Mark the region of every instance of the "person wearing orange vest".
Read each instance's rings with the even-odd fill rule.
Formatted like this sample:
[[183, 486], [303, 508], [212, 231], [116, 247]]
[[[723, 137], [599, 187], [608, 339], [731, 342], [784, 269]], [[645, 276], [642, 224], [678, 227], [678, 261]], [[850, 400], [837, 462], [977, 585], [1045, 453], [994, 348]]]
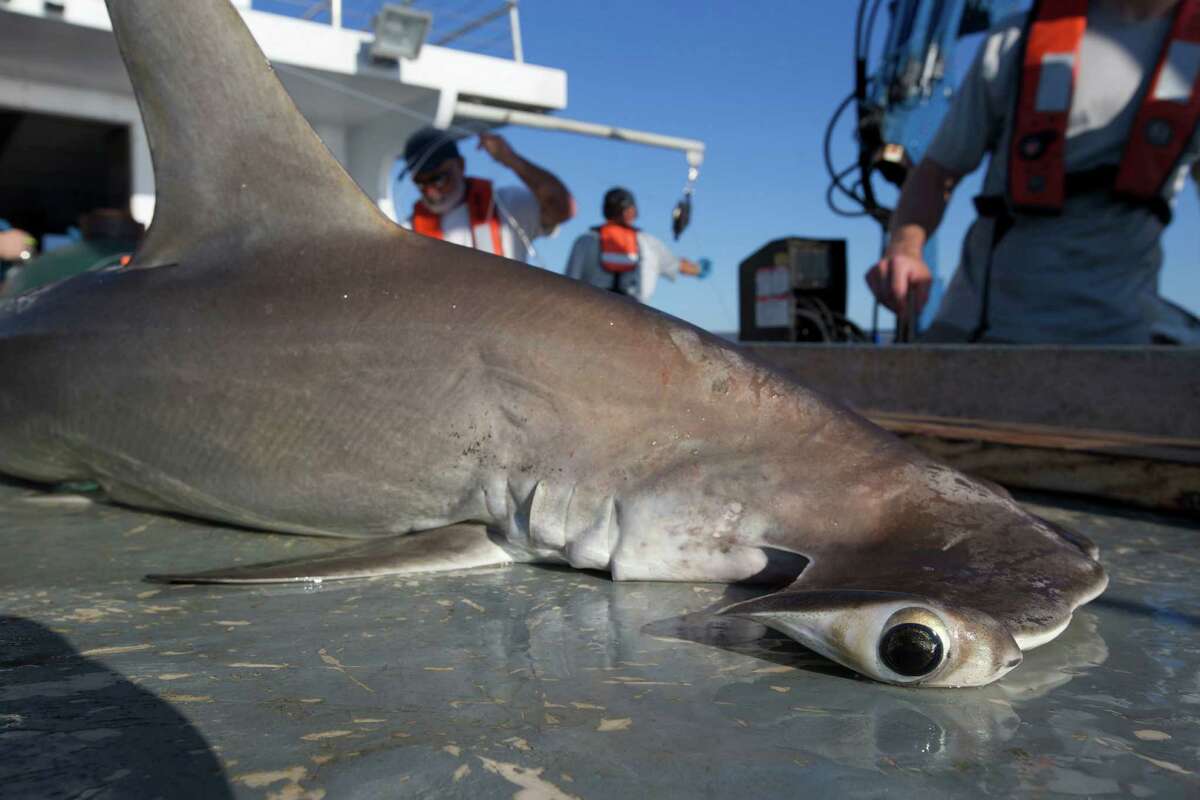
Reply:
[[565, 186], [555, 175], [519, 156], [502, 136], [488, 133], [479, 134], [479, 147], [516, 174], [525, 186], [495, 187], [490, 180], [465, 175], [465, 162], [451, 133], [427, 126], [413, 134], [406, 142], [404, 154], [407, 171], [422, 195], [413, 207], [409, 225], [415, 232], [521, 261], [526, 260], [531, 241], [536, 237], [552, 235], [560, 224], [574, 216], [574, 202]]
[[599, 288], [630, 296], [642, 302], [649, 302], [660, 276], [673, 281], [677, 273], [702, 277], [707, 276], [710, 266], [706, 260], [696, 263], [676, 256], [658, 239], [634, 227], [638, 214], [634, 197], [628, 189], [616, 187], [605, 193], [602, 209], [605, 222], [577, 238], [568, 259], [565, 274]]
[[965, 237], [960, 262], [924, 341], [976, 341], [1070, 343], [1200, 343], [1200, 319], [1158, 296], [1162, 230], [1170, 221], [1174, 198], [1189, 173], [1200, 176], [1200, 0], [1038, 0], [1028, 13], [1005, 19], [989, 33], [928, 150], [903, 187], [884, 256], [865, 276], [876, 299], [899, 314], [919, 313], [929, 294], [931, 273], [920, 254], [939, 224], [954, 187], [991, 152], [982, 195], [974, 200], [979, 216]]

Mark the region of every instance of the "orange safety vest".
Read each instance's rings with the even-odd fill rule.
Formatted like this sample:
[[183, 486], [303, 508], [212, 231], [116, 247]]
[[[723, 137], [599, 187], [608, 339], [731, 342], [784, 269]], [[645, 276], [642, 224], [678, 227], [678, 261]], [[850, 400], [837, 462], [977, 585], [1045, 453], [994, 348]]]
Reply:
[[[1017, 211], [1060, 212], [1069, 191], [1066, 171], [1067, 125], [1075, 79], [1079, 71], [1079, 52], [1087, 25], [1087, 0], [1041, 0], [1033, 7], [1025, 36], [1008, 171], [1008, 196]], [[1157, 200], [1200, 121], [1200, 62], [1196, 57], [1200, 48], [1200, 0], [1180, 0], [1171, 29], [1150, 80], [1111, 187], [1118, 196], [1145, 201]]]
[[[1065, 167], [1066, 133], [1081, 44], [1086, 28], [1087, 0], [1040, 0], [1030, 12], [1030, 20], [1025, 36], [1009, 163], [1008, 185], [1010, 200], [1015, 210], [1037, 213], [1060, 212], [1069, 190]], [[1134, 122], [1112, 188], [1116, 195], [1137, 201], [1157, 202], [1163, 187], [1174, 170], [1200, 119], [1200, 0], [1181, 0], [1172, 26]]]
[[[493, 187], [490, 181], [478, 178], [466, 177], [465, 203], [467, 207], [473, 247], [484, 251], [503, 256], [502, 240], [498, 212], [493, 199]], [[440, 216], [431, 212], [422, 201], [418, 200], [414, 205], [412, 215], [412, 227], [415, 232], [438, 239], [444, 239]]]
[[594, 229], [599, 233], [601, 265], [606, 272], [618, 274], [636, 270], [640, 260], [640, 256], [637, 238], [637, 229], [613, 222], [607, 222]]

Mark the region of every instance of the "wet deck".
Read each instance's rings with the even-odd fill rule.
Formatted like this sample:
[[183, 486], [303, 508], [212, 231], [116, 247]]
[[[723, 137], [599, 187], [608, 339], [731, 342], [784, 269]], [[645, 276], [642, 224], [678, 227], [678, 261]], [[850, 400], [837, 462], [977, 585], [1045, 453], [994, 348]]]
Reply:
[[907, 690], [867, 682], [754, 625], [696, 614], [726, 597], [724, 586], [615, 583], [599, 575], [526, 566], [407, 579], [324, 584], [313, 588], [163, 587], [142, 582], [144, 572], [195, 569], [331, 549], [337, 544], [310, 538], [247, 533], [56, 496], [0, 482], [0, 784], [4, 797], [171, 798], [514, 797], [528, 798], [886, 796], [1200, 796], [1200, 533], [1188, 522], [1039, 496], [1029, 503], [1041, 514], [1084, 531], [1101, 545], [1113, 582], [1107, 594], [1078, 614], [1070, 629], [998, 684], [978, 690]]

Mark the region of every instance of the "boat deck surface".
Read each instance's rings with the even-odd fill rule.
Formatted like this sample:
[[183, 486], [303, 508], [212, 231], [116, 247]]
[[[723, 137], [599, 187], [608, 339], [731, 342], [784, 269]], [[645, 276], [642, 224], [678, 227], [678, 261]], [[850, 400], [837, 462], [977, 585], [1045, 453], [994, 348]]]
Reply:
[[341, 543], [306, 537], [253, 533], [136, 511], [0, 482], [0, 794], [7, 798], [389, 798], [393, 797], [662, 798], [1065, 796], [1200, 797], [1200, 534], [1192, 521], [1093, 505], [1059, 496], [1022, 496], [1029, 508], [1095, 538], [1112, 579], [1108, 593], [1079, 612], [1069, 630], [996, 685], [974, 690], [909, 690], [865, 681], [757, 625], [701, 613], [749, 593], [709, 584], [615, 583], [597, 574], [525, 565], [423, 577], [272, 587], [190, 587], [147, 584], [144, 573], [192, 570], [327, 551]]

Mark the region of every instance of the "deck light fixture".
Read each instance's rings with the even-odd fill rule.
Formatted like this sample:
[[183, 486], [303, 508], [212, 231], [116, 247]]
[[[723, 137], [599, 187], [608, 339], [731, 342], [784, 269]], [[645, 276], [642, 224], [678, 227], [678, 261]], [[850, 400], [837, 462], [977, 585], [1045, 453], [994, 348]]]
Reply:
[[432, 23], [432, 14], [427, 11], [412, 9], [408, 5], [384, 4], [374, 18], [373, 23], [375, 37], [370, 46], [371, 57], [386, 59], [412, 59], [417, 57]]

